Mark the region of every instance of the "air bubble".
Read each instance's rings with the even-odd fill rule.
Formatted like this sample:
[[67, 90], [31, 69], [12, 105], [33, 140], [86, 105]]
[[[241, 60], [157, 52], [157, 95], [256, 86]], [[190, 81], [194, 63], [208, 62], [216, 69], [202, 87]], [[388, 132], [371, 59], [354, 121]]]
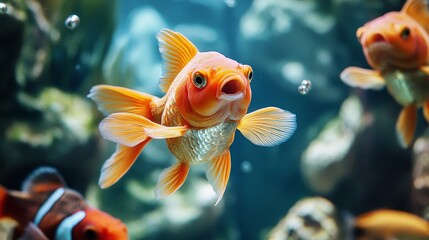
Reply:
[[65, 26], [70, 29], [72, 30], [79, 26], [80, 21], [79, 17], [76, 15], [70, 15], [65, 21]]
[[310, 80], [303, 80], [301, 83], [302, 86], [304, 86], [309, 90], [311, 90], [312, 84]]
[[312, 84], [310, 80], [304, 80], [300, 83], [302, 84], [298, 87], [298, 92], [303, 95], [305, 95], [311, 90], [312, 86]]

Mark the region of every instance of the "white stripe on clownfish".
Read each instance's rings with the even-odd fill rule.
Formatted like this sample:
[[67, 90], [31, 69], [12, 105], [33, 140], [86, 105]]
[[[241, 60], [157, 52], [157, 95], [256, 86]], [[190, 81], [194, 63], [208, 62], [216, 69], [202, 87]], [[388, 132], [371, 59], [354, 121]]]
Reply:
[[55, 239], [58, 240], [72, 240], [72, 232], [73, 228], [85, 218], [86, 214], [84, 211], [78, 211], [72, 215], [65, 218], [62, 221], [58, 227], [56, 232]]
[[35, 225], [39, 225], [44, 216], [46, 215], [53, 206], [61, 197], [64, 193], [65, 192], [64, 188], [59, 188], [54, 192], [53, 192], [49, 197], [43, 204], [37, 212], [34, 219], [34, 223]]

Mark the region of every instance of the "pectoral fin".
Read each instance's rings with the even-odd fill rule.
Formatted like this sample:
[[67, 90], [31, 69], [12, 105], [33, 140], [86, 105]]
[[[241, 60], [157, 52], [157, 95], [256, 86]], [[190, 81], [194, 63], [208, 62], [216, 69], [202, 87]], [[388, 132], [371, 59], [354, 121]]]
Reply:
[[272, 107], [267, 107], [248, 114], [244, 116], [237, 127], [240, 132], [248, 139], [253, 143], [257, 145], [264, 146], [272, 146], [277, 145], [287, 140], [294, 132], [296, 128], [296, 119], [295, 115], [287, 111], [278, 108]]
[[340, 74], [340, 78], [347, 84], [350, 86], [354, 87], [358, 87], [364, 89], [375, 89], [377, 90], [382, 88], [385, 86], [385, 82], [383, 78], [377, 71], [371, 70], [355, 67], [348, 67]]
[[423, 103], [423, 113], [425, 118], [428, 123], [429, 121], [429, 101], [427, 101]]
[[182, 186], [188, 174], [189, 170], [189, 165], [185, 163], [179, 162], [168, 168], [163, 170], [160, 175], [156, 188], [155, 193], [156, 198], [159, 199], [163, 198], [173, 193]]
[[175, 127], [167, 127], [153, 122], [146, 118], [145, 117], [130, 113], [115, 113], [110, 115], [101, 121], [99, 127], [101, 135], [106, 139], [127, 146], [132, 147], [144, 141], [149, 137], [156, 139], [161, 139], [178, 137], [184, 135], [188, 128], [183, 126]]
[[108, 188], [119, 180], [130, 168], [134, 163], [138, 156], [141, 152], [148, 142], [150, 142], [151, 138], [147, 138], [146, 140], [140, 143], [133, 147], [130, 147], [119, 144], [117, 144], [116, 150], [114, 154], [103, 164], [99, 181], [99, 186], [102, 188]]
[[96, 103], [98, 108], [101, 112], [107, 116], [112, 113], [121, 112], [125, 112], [132, 113], [150, 118], [152, 115], [150, 107], [150, 103], [154, 100], [158, 99], [157, 97], [147, 94], [130, 89], [121, 87], [106, 85], [98, 85], [91, 88], [90, 92], [87, 97], [91, 99]]
[[218, 198], [215, 204], [216, 206], [222, 198], [224, 194], [229, 178], [231, 167], [231, 161], [230, 152], [231, 151], [227, 150], [216, 158], [209, 162], [206, 171], [206, 176], [211, 185], [216, 193]]
[[416, 106], [417, 105], [413, 104], [403, 108], [398, 118], [396, 125], [396, 131], [398, 140], [401, 146], [404, 148], [408, 147], [411, 142], [412, 142], [416, 126], [417, 117]]

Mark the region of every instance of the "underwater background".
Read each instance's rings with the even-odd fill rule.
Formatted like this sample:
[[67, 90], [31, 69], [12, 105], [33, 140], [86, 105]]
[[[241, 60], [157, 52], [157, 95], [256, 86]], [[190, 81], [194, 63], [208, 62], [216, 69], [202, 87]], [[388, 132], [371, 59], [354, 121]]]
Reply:
[[[77, 0], [69, 1], [47, 0], [5, 0], [7, 8], [0, 16], [0, 184], [10, 189], [20, 189], [23, 179], [38, 166], [54, 166], [61, 172], [70, 187], [82, 193], [92, 204], [127, 223], [130, 239], [268, 239], [352, 239], [354, 233], [348, 221], [357, 215], [381, 208], [403, 210], [425, 217], [429, 198], [429, 141], [424, 120], [420, 113], [414, 143], [407, 149], [400, 148], [395, 135], [395, 123], [401, 108], [386, 91], [366, 91], [349, 87], [340, 80], [339, 75], [344, 68], [351, 65], [369, 68], [356, 37], [356, 29], [365, 23], [389, 11], [399, 11], [405, 1], [339, 0], [118, 0]], [[214, 207], [216, 198], [205, 176], [205, 165], [192, 168], [185, 184], [173, 195], [161, 200], [155, 200], [154, 190], [160, 172], [175, 160], [163, 141], [153, 141], [147, 146], [131, 169], [119, 182], [107, 189], [100, 189], [97, 184], [102, 164], [115, 151], [115, 145], [99, 137], [98, 124], [103, 116], [86, 96], [93, 85], [108, 84], [126, 87], [158, 96], [163, 96], [157, 84], [161, 73], [161, 60], [156, 35], [163, 27], [178, 31], [191, 40], [200, 51], [217, 51], [232, 59], [252, 66], [254, 71], [252, 86], [253, 98], [248, 112], [267, 106], [276, 106], [296, 114], [298, 129], [288, 141], [278, 146], [268, 148], [255, 146], [238, 133], [231, 147], [232, 165], [229, 183], [222, 201]], [[300, 94], [298, 88], [303, 79], [311, 80], [312, 88], [307, 94]], [[73, 13], [80, 18], [79, 25], [66, 26], [64, 21]], [[295, 220], [283, 221], [284, 226], [274, 228], [286, 216]], [[277, 236], [275, 231], [283, 232], [283, 238]]]

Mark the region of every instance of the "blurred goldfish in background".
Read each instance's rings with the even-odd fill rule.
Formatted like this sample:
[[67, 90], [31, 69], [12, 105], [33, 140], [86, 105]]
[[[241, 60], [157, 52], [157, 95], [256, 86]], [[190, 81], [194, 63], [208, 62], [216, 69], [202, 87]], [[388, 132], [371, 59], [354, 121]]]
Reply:
[[361, 240], [373, 240], [377, 239], [381, 240], [400, 239], [408, 240], [415, 239], [429, 239], [429, 223], [424, 219], [416, 215], [407, 212], [385, 209], [381, 209], [359, 215], [355, 218], [354, 226], [359, 233], [356, 239]]
[[101, 134], [105, 139], [118, 143], [116, 151], [105, 163], [102, 169], [99, 183], [102, 188], [109, 187], [121, 178], [132, 165], [144, 147], [153, 139], [165, 139], [169, 149], [178, 160], [176, 164], [164, 170], [160, 175], [155, 194], [157, 198], [162, 198], [173, 193], [184, 183], [191, 165], [207, 162], [206, 175], [218, 197], [216, 204], [220, 201], [224, 193], [229, 177], [231, 165], [229, 148], [233, 141], [236, 129], [254, 144], [265, 146], [274, 146], [287, 140], [296, 128], [295, 115], [276, 107], [268, 107], [246, 114], [251, 100], [251, 92], [250, 83], [253, 77], [253, 72], [250, 66], [241, 64], [217, 52], [200, 52], [189, 40], [179, 33], [164, 28], [158, 35], [159, 47], [163, 60], [163, 75], [160, 80], [160, 87], [165, 93], [164, 97], [160, 98], [126, 88], [103, 85], [93, 87], [88, 97], [95, 101], [99, 109], [107, 116], [99, 125]]
[[340, 75], [341, 79], [350, 86], [366, 89], [380, 89], [386, 86], [388, 91], [398, 103], [402, 105], [403, 107], [396, 124], [396, 131], [398, 139], [402, 147], [407, 147], [412, 142], [416, 126], [417, 117], [416, 114], [417, 108], [422, 107], [425, 119], [429, 122], [429, 14], [426, 0], [408, 0], [405, 4], [400, 12], [390, 12], [365, 24], [357, 30], [357, 36], [362, 46], [366, 58], [369, 64], [374, 70], [363, 69], [356, 67], [348, 67]]
[[74, 191], [65, 187], [65, 183], [62, 177], [55, 169], [48, 167], [43, 167], [35, 170], [24, 182], [22, 192], [6, 190], [4, 187], [0, 186], [0, 221], [5, 220], [17, 221], [17, 226], [15, 230], [14, 239], [35, 240], [55, 239], [58, 240], [92, 240], [96, 239], [109, 240], [124, 240], [128, 239], [126, 225], [119, 220], [106, 213], [94, 208], [89, 207], [81, 195]]

